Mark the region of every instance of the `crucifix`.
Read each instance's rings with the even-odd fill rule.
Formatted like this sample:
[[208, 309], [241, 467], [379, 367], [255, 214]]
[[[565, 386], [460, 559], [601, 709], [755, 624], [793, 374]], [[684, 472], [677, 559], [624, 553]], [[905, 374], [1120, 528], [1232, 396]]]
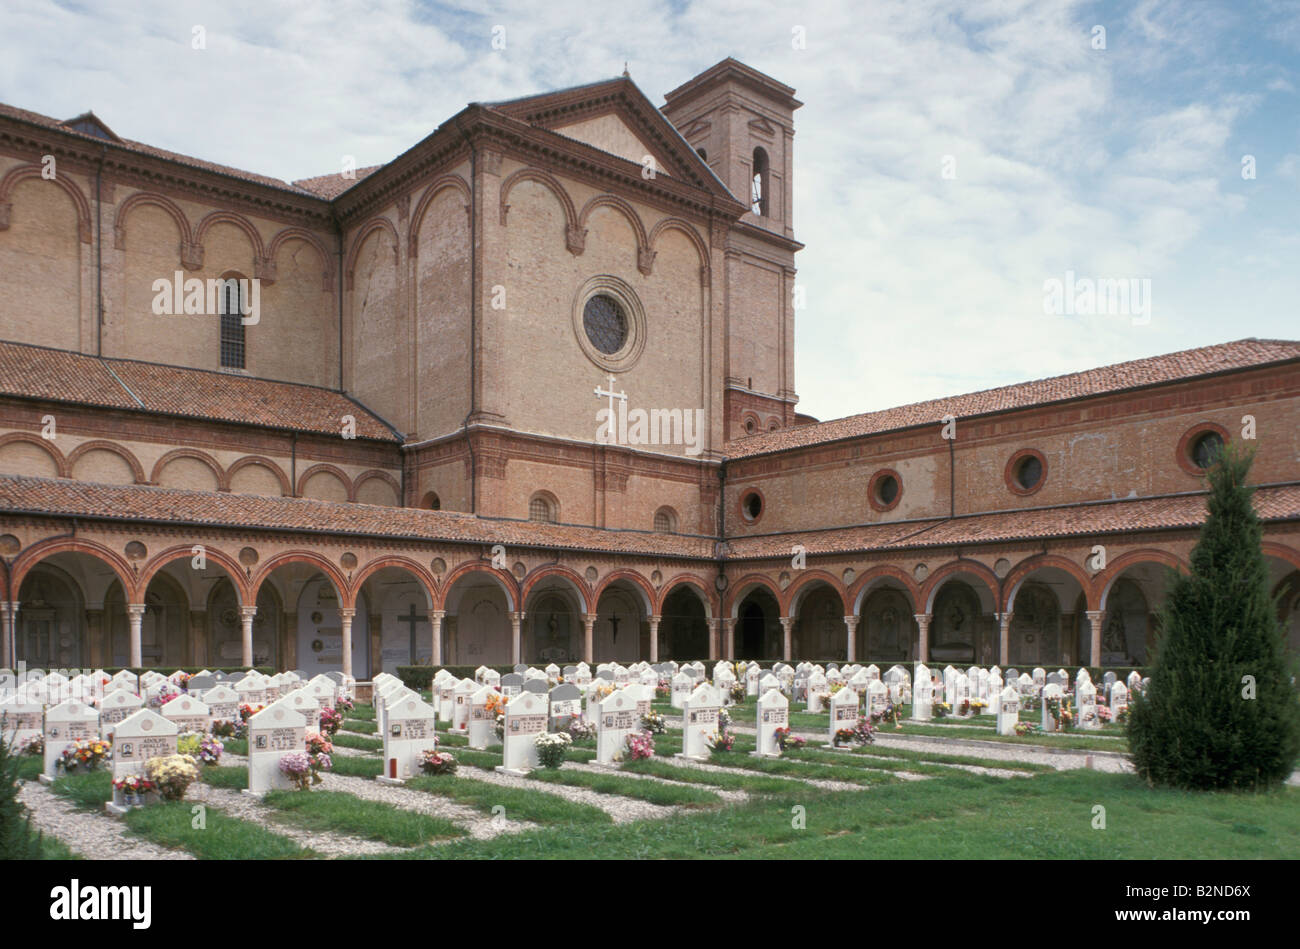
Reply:
[[414, 604], [411, 604], [408, 608], [408, 615], [404, 616], [400, 615], [396, 618], [400, 621], [407, 622], [409, 627], [410, 661], [415, 663], [417, 654], [417, 644], [416, 623], [426, 622], [426, 617], [415, 615]]
[[612, 629], [612, 641], [616, 643], [617, 635], [619, 619], [616, 614], [611, 614], [610, 621]]
[[613, 406], [613, 400], [618, 399], [626, 403], [627, 397], [625, 392], [614, 392], [613, 387], [615, 380], [615, 376], [611, 373], [608, 377], [609, 387], [609, 391], [602, 390], [599, 386], [595, 387], [594, 392], [597, 398], [607, 397], [609, 405], [609, 417], [611, 425], [611, 431], [613, 428], [613, 421], [615, 417]]

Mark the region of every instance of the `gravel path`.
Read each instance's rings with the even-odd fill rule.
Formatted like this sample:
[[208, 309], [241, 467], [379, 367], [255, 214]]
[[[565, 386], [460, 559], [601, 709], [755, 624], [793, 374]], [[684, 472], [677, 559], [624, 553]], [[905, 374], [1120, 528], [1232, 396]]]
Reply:
[[326, 774], [322, 786], [328, 790], [344, 791], [360, 798], [386, 803], [404, 809], [447, 819], [466, 829], [473, 839], [489, 839], [505, 833], [516, 833], [537, 828], [532, 822], [516, 821], [483, 814], [477, 810], [438, 795], [356, 777]]
[[389, 853], [396, 852], [400, 849], [379, 841], [345, 835], [332, 831], [315, 831], [272, 819], [275, 809], [261, 803], [255, 798], [232, 789], [218, 788], [195, 781], [187, 792], [185, 800], [206, 804], [218, 808], [227, 815], [257, 824], [323, 856], [329, 857]]
[[755, 776], [768, 777], [797, 782], [830, 791], [859, 791], [868, 789], [863, 786], [847, 782], [779, 774], [769, 774], [765, 772], [750, 772], [743, 769], [734, 768], [686, 759], [674, 759], [671, 764], [713, 773], [740, 775], [751, 774]]
[[[618, 769], [618, 775], [626, 777], [654, 781], [662, 784], [680, 787], [706, 789], [714, 792], [723, 800], [729, 803], [743, 803], [749, 799], [749, 794], [742, 790], [731, 790], [689, 782], [675, 780], [654, 775], [644, 774]], [[609, 769], [587, 763], [573, 762], [565, 762], [561, 768], [592, 773], [609, 773]], [[674, 760], [673, 764], [680, 763]]]
[[87, 859], [104, 860], [126, 859], [149, 860], [187, 860], [195, 857], [183, 851], [167, 849], [126, 833], [125, 826], [121, 821], [102, 813], [79, 810], [44, 786], [34, 781], [26, 781], [20, 790], [18, 797], [32, 815], [33, 824], [44, 833], [61, 841], [75, 853]]
[[648, 802], [616, 795], [599, 793], [585, 788], [554, 784], [496, 772], [474, 769], [474, 779], [503, 786], [554, 794], [576, 802], [592, 805], [606, 812], [616, 824], [648, 819], [663, 819], [677, 812], [678, 808], [653, 804]]

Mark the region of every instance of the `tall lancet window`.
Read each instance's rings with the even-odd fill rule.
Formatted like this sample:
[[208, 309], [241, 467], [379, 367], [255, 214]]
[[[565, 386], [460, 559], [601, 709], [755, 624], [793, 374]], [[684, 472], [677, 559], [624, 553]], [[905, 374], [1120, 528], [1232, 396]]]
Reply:
[[759, 147], [754, 150], [752, 167], [753, 171], [751, 197], [751, 209], [754, 214], [761, 216], [769, 216], [769, 202], [770, 180], [768, 156], [763, 148]]
[[239, 277], [229, 276], [222, 282], [221, 289], [220, 342], [220, 364], [222, 368], [230, 368], [241, 369], [245, 368], [245, 330], [243, 320], [243, 303]]

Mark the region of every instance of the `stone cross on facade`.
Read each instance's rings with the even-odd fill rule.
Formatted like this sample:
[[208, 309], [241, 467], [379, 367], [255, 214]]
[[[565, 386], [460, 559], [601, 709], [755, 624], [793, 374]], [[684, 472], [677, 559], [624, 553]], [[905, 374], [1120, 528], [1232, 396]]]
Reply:
[[594, 394], [599, 398], [608, 398], [609, 418], [612, 420], [614, 416], [613, 400], [618, 399], [626, 403], [627, 399], [626, 392], [617, 392], [613, 391], [613, 386], [616, 380], [612, 372], [608, 377], [609, 391], [602, 390], [598, 385], [594, 390]]

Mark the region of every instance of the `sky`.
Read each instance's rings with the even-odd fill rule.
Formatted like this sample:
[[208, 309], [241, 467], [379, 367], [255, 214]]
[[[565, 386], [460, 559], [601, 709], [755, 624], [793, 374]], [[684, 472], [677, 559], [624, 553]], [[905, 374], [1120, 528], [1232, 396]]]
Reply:
[[[835, 0], [806, 4], [749, 0], [586, 0], [582, 3], [256, 2], [1, 0], [0, 101], [63, 119], [91, 109], [122, 137], [287, 180], [335, 172], [346, 154], [361, 167], [391, 160], [472, 101], [501, 100], [629, 73], [652, 101], [729, 55], [796, 88], [793, 215], [804, 307], [796, 315], [796, 382], [801, 412], [827, 419], [1246, 337], [1300, 339], [1300, 0], [1133, 0], [1108, 4], [1055, 0]], [[1127, 312], [1077, 296], [1092, 281], [1118, 281], [1133, 294]]]

